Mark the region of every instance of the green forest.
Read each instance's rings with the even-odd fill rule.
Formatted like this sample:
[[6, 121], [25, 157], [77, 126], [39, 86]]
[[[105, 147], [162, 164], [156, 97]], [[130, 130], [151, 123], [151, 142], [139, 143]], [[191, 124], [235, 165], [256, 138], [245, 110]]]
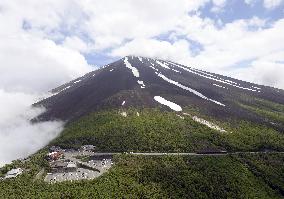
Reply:
[[[156, 109], [136, 109], [132, 108], [125, 110], [115, 110], [93, 113], [75, 122], [68, 124], [60, 136], [51, 142], [48, 146], [31, 156], [25, 161], [17, 160], [10, 164], [0, 168], [0, 177], [13, 168], [20, 167], [24, 169], [24, 173], [16, 178], [0, 181], [0, 198], [80, 198], [265, 198], [284, 198], [284, 154], [276, 151], [284, 151], [284, 134], [268, 127], [245, 121], [235, 121], [231, 123], [222, 121], [217, 121], [205, 116], [199, 115], [198, 116], [221, 126], [226, 132], [217, 131], [195, 121], [188, 115], [177, 115], [176, 113], [163, 111]], [[175, 156], [171, 155], [155, 156], [145, 156], [125, 154], [115, 155], [113, 160], [114, 164], [108, 172], [93, 180], [88, 180], [50, 184], [43, 181], [44, 175], [39, 178], [35, 177], [43, 168], [46, 173], [50, 169], [45, 157], [49, 146], [56, 145], [66, 148], [77, 148], [85, 144], [94, 144], [98, 152], [159, 152], [163, 153], [170, 152], [198, 152], [202, 153], [226, 151], [239, 153], [217, 155], [191, 156]], [[248, 151], [260, 151], [264, 153], [240, 153]], [[127, 117], [122, 117], [121, 111], [127, 112]], [[83, 156], [81, 160], [86, 162], [89, 158]]]
[[[200, 156], [196, 157], [192, 156], [146, 156], [124, 155], [116, 155], [114, 158], [115, 165], [111, 168], [109, 172], [94, 180], [89, 181], [67, 182], [52, 184], [44, 183], [42, 179], [35, 180], [33, 171], [31, 170], [18, 178], [4, 181], [0, 181], [0, 198], [57, 198], [163, 198], [261, 198], [265, 199], [270, 198], [283, 198], [284, 186], [283, 182], [284, 176], [284, 154], [272, 153], [268, 154], [233, 155], [215, 156]], [[39, 164], [39, 159], [34, 159], [30, 161], [34, 164]]]
[[[228, 122], [217, 122], [228, 132], [220, 132], [192, 120], [191, 116], [183, 115], [183, 120], [173, 112], [167, 112], [156, 109], [145, 109], [141, 110], [135, 109], [127, 109], [127, 117], [122, 117], [119, 113], [120, 110], [104, 111], [91, 114], [67, 126], [60, 136], [51, 143], [53, 145], [58, 145], [64, 148], [77, 147], [86, 144], [92, 144], [96, 146], [98, 151], [111, 152], [126, 152], [128, 151], [139, 152], [143, 151], [148, 152], [190, 152], [227, 150], [228, 151], [255, 151], [274, 150], [283, 151], [284, 147], [284, 134], [266, 126], [244, 121], [236, 121], [232, 124]], [[139, 116], [136, 115], [139, 111]]]

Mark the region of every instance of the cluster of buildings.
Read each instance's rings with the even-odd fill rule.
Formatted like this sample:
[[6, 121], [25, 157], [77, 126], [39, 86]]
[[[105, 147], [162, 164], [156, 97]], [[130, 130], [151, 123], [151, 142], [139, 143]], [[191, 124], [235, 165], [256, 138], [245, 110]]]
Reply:
[[79, 150], [69, 149], [64, 150], [59, 147], [54, 146], [49, 148], [49, 153], [47, 154], [47, 158], [49, 162], [50, 168], [50, 172], [46, 176], [44, 180], [46, 182], [53, 183], [57, 182], [70, 181], [81, 180], [86, 179], [90, 180], [96, 178], [104, 173], [108, 171], [108, 170], [112, 165], [112, 156], [103, 156], [94, 152], [96, 146], [90, 145], [83, 145]]
[[50, 163], [51, 171], [53, 173], [60, 173], [69, 172], [73, 172], [77, 170], [77, 166], [76, 162], [66, 161], [68, 162], [64, 161], [55, 161]]
[[52, 173], [59, 173], [68, 172], [72, 172], [77, 170], [77, 166], [76, 162], [70, 161], [72, 160], [66, 159], [64, 157], [64, 152], [66, 151], [57, 146], [52, 146], [49, 148], [49, 152], [47, 155], [47, 159], [49, 162], [49, 163], [51, 170]]
[[[69, 149], [61, 149], [60, 147], [54, 146], [50, 147], [49, 151], [46, 155], [46, 159], [49, 163], [50, 169], [44, 179], [45, 182], [54, 183], [56, 182], [71, 181], [87, 179], [90, 180], [98, 177], [109, 170], [112, 165], [112, 155], [106, 155], [98, 154], [94, 152], [96, 146], [90, 145], [83, 145], [79, 150]], [[15, 178], [23, 173], [25, 171], [21, 168], [14, 168], [7, 172], [3, 178], [0, 178], [0, 180]], [[44, 171], [44, 169], [41, 170]]]
[[10, 169], [12, 170], [8, 171], [4, 177], [4, 178], [1, 179], [6, 179], [15, 178], [23, 173], [23, 169], [21, 168], [16, 168], [14, 169]]
[[79, 150], [84, 151], [94, 151], [95, 150], [95, 146], [93, 145], [85, 145], [81, 146], [81, 149]]
[[95, 150], [95, 146], [93, 145], [83, 145], [79, 150], [75, 150], [71, 149], [69, 150], [61, 149], [61, 148], [57, 146], [53, 146], [49, 148], [49, 152], [47, 155], [47, 160], [49, 161], [50, 169], [51, 169], [49, 174], [60, 174], [76, 172], [78, 171], [78, 166], [81, 165], [80, 160], [76, 159], [75, 157], [82, 153], [84, 154], [87, 152], [91, 153]]

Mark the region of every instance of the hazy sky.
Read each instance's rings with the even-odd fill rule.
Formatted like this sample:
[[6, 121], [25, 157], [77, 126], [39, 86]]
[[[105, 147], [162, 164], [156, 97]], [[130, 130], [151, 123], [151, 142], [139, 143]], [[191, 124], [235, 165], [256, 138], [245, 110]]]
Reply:
[[[118, 0], [0, 0], [0, 7], [0, 140], [20, 146], [27, 147], [31, 144], [22, 139], [24, 142], [14, 143], [17, 136], [21, 131], [14, 127], [20, 125], [8, 121], [16, 121], [25, 126], [31, 138], [38, 129], [30, 127], [28, 120], [33, 114], [21, 116], [33, 101], [47, 91], [61, 84], [96, 68], [127, 55], [137, 55], [167, 59], [190, 66], [235, 77], [244, 80], [284, 89], [284, 0]], [[47, 128], [56, 136], [61, 126], [55, 122]], [[37, 144], [33, 149], [39, 148], [48, 141], [44, 135], [42, 142]], [[4, 149], [0, 142], [0, 165]]]

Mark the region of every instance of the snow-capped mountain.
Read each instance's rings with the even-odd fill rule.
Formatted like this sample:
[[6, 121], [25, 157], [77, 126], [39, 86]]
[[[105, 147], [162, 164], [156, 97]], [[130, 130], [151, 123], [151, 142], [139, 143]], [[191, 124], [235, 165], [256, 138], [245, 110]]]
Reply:
[[180, 111], [187, 107], [194, 107], [206, 114], [221, 119], [239, 119], [262, 123], [278, 128], [282, 125], [256, 113], [245, 107], [257, 105], [259, 101], [269, 102], [279, 104], [284, 104], [284, 91], [279, 89], [254, 84], [224, 76], [199, 70], [191, 67], [163, 60], [132, 56], [128, 56], [119, 60], [56, 88], [52, 90], [52, 96], [43, 100], [35, 105], [42, 105], [48, 110], [38, 118], [42, 120], [60, 119], [66, 121], [70, 121], [75, 120], [91, 112], [107, 109], [125, 108], [132, 107], [140, 108], [147, 107], [160, 107], [167, 110]]

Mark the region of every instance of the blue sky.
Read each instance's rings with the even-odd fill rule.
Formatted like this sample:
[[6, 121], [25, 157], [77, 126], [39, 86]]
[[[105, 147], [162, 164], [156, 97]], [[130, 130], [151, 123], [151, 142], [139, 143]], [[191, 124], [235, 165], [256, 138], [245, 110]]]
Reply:
[[283, 18], [284, 10], [284, 9], [283, 5], [280, 5], [273, 9], [268, 9], [264, 8], [262, 3], [259, 1], [251, 5], [247, 4], [243, 1], [237, 0], [232, 0], [227, 3], [222, 11], [218, 13], [215, 13], [210, 11], [212, 7], [212, 3], [208, 3], [205, 7], [201, 9], [202, 16], [211, 18], [215, 20], [221, 19], [224, 23], [229, 23], [235, 20], [240, 19], [249, 19], [255, 16], [256, 16], [263, 19], [268, 19], [272, 21]]
[[[212, 9], [214, 7], [214, 3], [210, 1], [203, 6], [197, 11], [189, 12], [188, 15], [199, 15], [203, 19], [212, 19], [216, 24], [216, 28], [223, 28], [226, 24], [231, 23], [237, 20], [248, 20], [254, 17], [267, 21], [263, 27], [264, 28], [269, 28], [272, 23], [284, 17], [284, 4], [280, 2], [279, 6], [271, 9], [268, 9], [263, 6], [263, 2], [259, 1], [255, 1], [254, 3], [248, 4], [243, 1], [237, 0], [229, 0], [231, 1], [226, 1], [225, 5], [217, 12], [213, 12]], [[112, 48], [108, 48], [102, 52], [94, 52], [86, 53], [85, 56], [88, 62], [89, 63], [97, 66], [101, 66], [106, 64], [119, 58], [119, 56], [114, 57], [107, 55], [111, 52]], [[190, 49], [193, 53], [193, 55], [197, 55], [203, 48], [202, 44], [198, 42], [182, 36], [180, 36], [179, 39], [185, 39], [191, 44]], [[172, 43], [174, 41], [169, 38], [171, 31], [154, 36], [154, 38], [160, 41], [166, 41]], [[239, 67], [246, 67], [253, 59], [243, 60], [229, 67]]]

